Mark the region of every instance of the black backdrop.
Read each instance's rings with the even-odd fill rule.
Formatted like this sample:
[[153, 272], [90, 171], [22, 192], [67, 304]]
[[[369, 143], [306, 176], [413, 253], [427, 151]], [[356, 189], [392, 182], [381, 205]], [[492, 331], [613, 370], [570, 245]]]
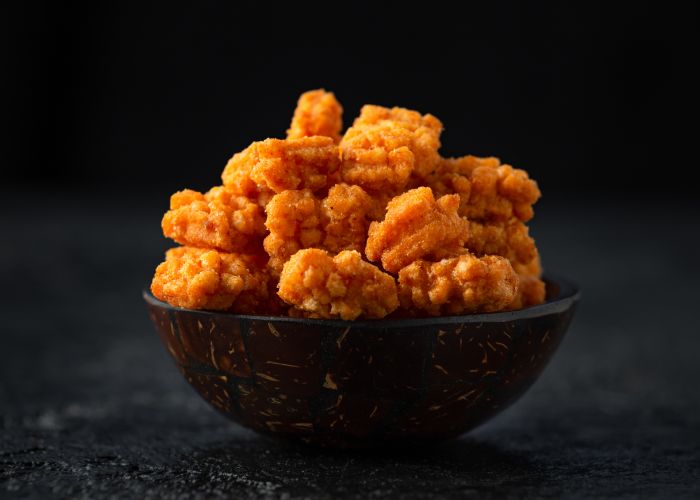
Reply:
[[242, 2], [124, 2], [63, 5], [59, 2], [20, 3], [4, 14], [6, 103], [3, 187], [54, 188], [162, 196], [184, 187], [204, 189], [218, 182], [218, 175], [228, 157], [252, 141], [283, 134], [299, 92], [320, 86], [334, 91], [345, 106], [347, 125], [363, 103], [398, 105], [436, 114], [444, 123], [443, 153], [493, 155], [529, 171], [540, 183], [546, 196], [595, 195], [691, 192], [683, 177], [693, 162], [694, 128], [683, 123], [695, 116], [697, 79], [694, 75], [697, 14], [695, 6], [615, 2], [545, 3], [526, 7], [513, 1], [461, 6], [458, 12], [446, 2], [419, 9], [403, 2], [286, 7]]

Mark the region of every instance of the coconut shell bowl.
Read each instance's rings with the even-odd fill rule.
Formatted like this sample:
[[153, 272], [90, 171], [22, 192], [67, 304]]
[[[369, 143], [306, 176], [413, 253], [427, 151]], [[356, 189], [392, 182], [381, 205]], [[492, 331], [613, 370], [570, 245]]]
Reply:
[[544, 304], [516, 311], [418, 319], [348, 321], [254, 316], [181, 309], [157, 300], [147, 290], [143, 294], [157, 332], [185, 378], [206, 401], [235, 422], [258, 432], [322, 446], [346, 448], [433, 443], [458, 436], [481, 424], [517, 400], [539, 376], [559, 344], [572, 319], [579, 295], [576, 286], [556, 277], [545, 278], [548, 298]]

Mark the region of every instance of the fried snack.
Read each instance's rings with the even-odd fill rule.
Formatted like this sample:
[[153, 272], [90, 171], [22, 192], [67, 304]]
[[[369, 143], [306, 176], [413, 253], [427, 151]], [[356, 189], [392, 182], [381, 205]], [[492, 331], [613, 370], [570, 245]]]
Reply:
[[509, 309], [517, 309], [543, 303], [546, 298], [546, 289], [544, 281], [541, 279], [542, 269], [539, 254], [535, 248], [535, 256], [529, 261], [524, 262], [512, 261], [513, 267], [520, 279], [520, 285], [517, 296], [513, 303], [509, 306]]
[[390, 128], [400, 127], [410, 132], [410, 141], [407, 145], [412, 152], [415, 160], [414, 169], [415, 173], [420, 176], [425, 176], [434, 171], [440, 160], [438, 152], [440, 145], [440, 136], [444, 126], [435, 116], [428, 114], [422, 115], [418, 112], [398, 107], [388, 108], [375, 105], [364, 105], [361, 110], [359, 117], [354, 121], [352, 128], [370, 128], [374, 126]]
[[230, 189], [223, 187], [215, 187], [204, 194], [191, 190], [183, 190], [172, 195], [169, 210], [162, 219], [163, 234], [181, 244], [190, 246], [217, 249], [228, 252], [239, 252], [260, 244], [265, 233], [264, 216], [260, 206], [245, 196], [237, 195]]
[[338, 179], [340, 163], [338, 149], [331, 138], [318, 136], [287, 140], [271, 139], [252, 143], [246, 150], [233, 157], [222, 174], [225, 185], [231, 184], [234, 188], [244, 190], [252, 196], [249, 183], [254, 183], [257, 194], [261, 189], [279, 193], [286, 190], [299, 189], [310, 189], [314, 191], [326, 189], [336, 183]]
[[471, 186], [470, 176], [475, 169], [480, 166], [496, 168], [500, 165], [500, 159], [493, 157], [478, 157], [470, 155], [457, 158], [441, 158], [439, 161], [435, 171], [425, 179], [415, 176], [412, 177], [411, 184], [417, 186], [422, 184], [426, 184], [431, 187], [436, 195], [453, 194], [457, 193], [464, 197], [463, 203], [468, 203]]
[[520, 282], [518, 293], [513, 301], [507, 308], [513, 310], [540, 304], [544, 302], [546, 298], [546, 292], [545, 283], [539, 277], [530, 275], [518, 274]]
[[227, 310], [243, 313], [252, 313], [266, 310], [265, 305], [269, 298], [268, 282], [269, 278], [265, 271], [265, 257], [258, 255], [250, 255], [221, 252], [214, 250], [191, 247], [178, 247], [166, 251], [166, 260], [158, 266], [150, 288], [154, 296], [175, 306], [194, 309]]
[[469, 254], [466, 254], [436, 262], [417, 260], [399, 271], [399, 298], [403, 308], [421, 310], [430, 315], [473, 313], [480, 312], [493, 312], [505, 309], [515, 300], [518, 289], [519, 279], [508, 260], [502, 257], [494, 256], [476, 257]]
[[371, 221], [381, 219], [384, 213], [385, 197], [374, 198], [367, 194], [361, 187], [344, 184], [337, 184], [330, 189], [327, 197], [321, 200], [309, 190], [289, 190], [274, 196], [266, 208], [267, 213], [266, 226], [271, 233], [264, 239], [264, 248], [270, 257], [269, 267], [279, 274], [285, 261], [300, 249], [315, 247], [328, 250], [335, 253], [345, 250], [354, 250], [363, 251], [366, 243], [368, 227]]
[[[441, 159], [439, 153], [442, 124], [436, 117], [402, 108], [366, 105], [342, 137], [342, 107], [333, 94], [320, 89], [306, 92], [299, 98], [286, 139], [268, 139], [256, 142], [230, 159], [222, 174], [223, 185], [204, 193], [186, 190], [175, 194], [161, 224], [165, 235], [186, 246], [169, 252], [153, 280], [153, 292], [171, 304], [194, 308], [228, 309], [256, 314], [286, 314], [299, 317], [414, 317], [427, 314], [453, 314], [527, 307], [546, 300], [538, 251], [525, 223], [533, 217], [533, 205], [541, 195], [537, 185], [526, 172], [501, 163], [499, 159], [468, 156]], [[277, 289], [281, 276], [284, 281], [279, 296]], [[399, 293], [394, 278], [399, 275]]]
[[529, 235], [528, 227], [515, 217], [505, 222], [499, 222], [481, 223], [470, 220], [469, 227], [469, 236], [465, 245], [471, 252], [478, 256], [491, 254], [506, 257], [513, 265], [520, 264], [528, 264], [539, 257], [535, 242]]
[[358, 185], [370, 192], [387, 192], [396, 193], [402, 191], [407, 182], [415, 164], [414, 155], [406, 145], [410, 140], [410, 132], [400, 128], [375, 126], [358, 129], [351, 127], [346, 133], [340, 143], [341, 164], [341, 177], [344, 182]]
[[379, 106], [367, 105], [362, 108], [360, 115], [346, 132], [339, 145], [342, 162], [341, 175], [344, 182], [359, 185], [369, 192], [387, 192], [398, 194], [404, 189], [412, 173], [423, 176], [433, 171], [439, 162], [438, 150], [440, 146], [439, 136], [442, 130], [442, 125], [437, 118], [401, 108], [384, 108]]
[[461, 201], [459, 214], [475, 220], [495, 220], [504, 221], [514, 217], [524, 221], [530, 220], [534, 214], [532, 206], [539, 198], [541, 194], [535, 181], [531, 180], [525, 171], [501, 164], [497, 158], [480, 158], [469, 155], [459, 158], [442, 159], [434, 174], [429, 177], [426, 182], [438, 195], [455, 193], [460, 194]]
[[470, 234], [465, 246], [473, 253], [480, 256], [490, 254], [502, 256], [509, 260], [520, 279], [520, 284], [515, 301], [509, 308], [516, 309], [542, 303], [545, 298], [545, 284], [540, 278], [542, 272], [538, 250], [534, 241], [529, 235], [528, 227], [515, 217], [506, 222], [494, 222], [486, 223], [470, 222]]
[[264, 240], [263, 245], [270, 258], [268, 266], [278, 275], [284, 264], [298, 250], [320, 245], [324, 236], [320, 226], [321, 203], [308, 188], [307, 190], [289, 190], [275, 195], [266, 207], [267, 217], [265, 224], [270, 233]]
[[262, 190], [250, 176], [253, 167], [258, 161], [256, 142], [247, 148], [240, 152], [233, 155], [227, 163], [221, 175], [223, 185], [236, 194], [246, 196], [252, 199], [256, 198], [260, 195]]
[[327, 92], [322, 89], [305, 92], [300, 96], [292, 120], [290, 127], [287, 131], [287, 139], [294, 139], [313, 136], [322, 136], [331, 137], [336, 144], [340, 141], [340, 134], [342, 127], [342, 117], [343, 109], [332, 92]]
[[328, 197], [321, 202], [321, 219], [325, 234], [322, 246], [334, 254], [343, 250], [356, 250], [363, 253], [366, 244], [368, 228], [371, 222], [382, 219], [386, 203], [386, 198], [372, 196], [358, 186], [341, 183], [334, 186], [329, 190]]
[[392, 276], [383, 272], [373, 265], [362, 260], [360, 253], [356, 251], [343, 251], [334, 256], [323, 250], [310, 248], [296, 252], [284, 266], [280, 279], [278, 295], [286, 302], [293, 305], [299, 314], [322, 318], [340, 318], [344, 320], [353, 320], [361, 315], [367, 318], [382, 318], [396, 309], [399, 305], [395, 280]]
[[441, 256], [453, 249], [457, 251], [463, 246], [468, 237], [469, 222], [458, 215], [459, 197], [455, 195], [446, 195], [436, 201], [430, 188], [422, 187], [408, 191], [388, 202], [386, 216], [382, 222], [374, 222], [370, 224], [365, 252], [370, 261], [381, 261], [383, 268], [389, 272], [395, 273], [415, 260], [433, 256]]
[[[338, 150], [332, 139], [328, 137], [315, 136], [289, 140], [271, 139], [255, 142], [243, 151], [234, 155], [229, 161], [222, 174], [223, 184], [235, 192], [253, 198], [258, 198], [267, 192], [279, 193], [285, 190], [308, 188], [314, 190], [324, 189], [336, 183], [340, 164]], [[263, 197], [267, 202], [271, 197]]]

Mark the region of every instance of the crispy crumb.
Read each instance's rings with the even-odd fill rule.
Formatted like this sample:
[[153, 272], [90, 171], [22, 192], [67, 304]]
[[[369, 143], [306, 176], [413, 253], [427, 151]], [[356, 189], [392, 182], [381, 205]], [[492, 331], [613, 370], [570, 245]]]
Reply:
[[338, 181], [340, 163], [338, 149], [331, 138], [318, 136], [295, 139], [268, 139], [253, 143], [242, 152], [235, 155], [229, 162], [222, 175], [224, 184], [239, 193], [252, 197], [257, 197], [261, 191], [270, 191], [277, 193], [292, 189], [310, 189], [315, 191], [326, 189]]
[[367, 243], [365, 251], [369, 261], [380, 261], [385, 270], [395, 273], [415, 260], [441, 254], [452, 249], [456, 250], [462, 247], [467, 239], [469, 226], [468, 221], [458, 215], [459, 196], [455, 195], [447, 195], [435, 200], [430, 188], [420, 187], [396, 197], [389, 202], [384, 220], [380, 222], [372, 222], [369, 228]]
[[342, 127], [342, 117], [343, 109], [333, 93], [320, 89], [306, 92], [301, 95], [298, 101], [287, 136], [288, 139], [295, 139], [313, 136], [324, 136], [332, 138], [335, 143], [340, 142], [340, 134]]
[[252, 145], [240, 152], [233, 155], [226, 164], [221, 176], [224, 186], [231, 190], [235, 194], [246, 196], [252, 199], [260, 196], [262, 190], [250, 176], [252, 168], [256, 163], [257, 159], [257, 153], [256, 142]]
[[399, 296], [402, 308], [422, 310], [431, 315], [485, 312], [492, 312], [506, 309], [515, 299], [518, 289], [519, 278], [506, 258], [494, 256], [477, 257], [466, 254], [435, 262], [429, 262], [418, 259], [399, 271]]
[[423, 115], [416, 111], [398, 107], [389, 108], [373, 105], [364, 105], [360, 114], [353, 124], [353, 128], [371, 127], [402, 128], [410, 132], [410, 142], [406, 144], [413, 153], [415, 160], [414, 170], [417, 175], [426, 176], [436, 168], [440, 159], [438, 152], [440, 145], [440, 138], [443, 128], [442, 123], [434, 116], [429, 114]]
[[296, 313], [307, 316], [325, 318], [340, 318], [346, 320], [352, 320], [359, 317], [372, 318], [382, 318], [396, 309], [399, 305], [395, 281], [392, 276], [383, 272], [373, 265], [362, 260], [360, 253], [356, 251], [343, 251], [334, 256], [323, 250], [317, 249], [305, 249], [295, 253], [284, 266], [280, 279], [278, 294], [283, 300], [296, 308]]
[[497, 158], [479, 158], [472, 156], [458, 158], [442, 159], [434, 174], [428, 177], [427, 184], [439, 195], [457, 193], [461, 199], [459, 213], [471, 220], [494, 220], [505, 221], [514, 217], [524, 221], [530, 220], [534, 214], [532, 206], [541, 196], [537, 183], [529, 178], [525, 171], [501, 164]]
[[479, 256], [491, 254], [506, 257], [514, 264], [527, 264], [538, 257], [537, 248], [534, 241], [529, 235], [528, 227], [515, 217], [505, 222], [482, 223], [473, 221], [469, 222], [469, 236], [466, 242], [466, 247], [473, 253]]
[[219, 249], [228, 252], [239, 252], [261, 244], [265, 231], [263, 210], [257, 203], [242, 195], [237, 195], [230, 189], [223, 187], [216, 187], [204, 194], [191, 190], [185, 190], [175, 193], [171, 198], [170, 209], [162, 219], [163, 234], [181, 244], [198, 247]]
[[327, 197], [322, 201], [321, 208], [322, 227], [324, 228], [325, 236], [323, 242], [323, 247], [333, 253], [345, 250], [355, 250], [363, 252], [367, 241], [367, 234], [370, 222], [383, 218], [386, 202], [386, 198], [372, 196], [358, 186], [341, 183], [336, 185], [330, 189]]
[[264, 270], [266, 259], [262, 256], [220, 252], [216, 250], [187, 247], [177, 247], [167, 251], [166, 260], [157, 267], [151, 287], [154, 296], [175, 306], [196, 309], [226, 310], [249, 313], [262, 310], [269, 297], [268, 277]]
[[533, 239], [529, 235], [528, 227], [514, 216], [508, 222], [492, 222], [486, 223], [470, 222], [470, 234], [465, 246], [476, 255], [498, 255], [507, 258], [520, 278], [520, 284], [516, 298], [510, 308], [515, 309], [543, 303], [545, 299], [545, 286], [541, 278], [542, 272], [538, 250]]
[[[162, 222], [163, 234], [186, 246], [169, 251], [153, 279], [153, 292], [162, 299], [181, 307], [219, 309], [254, 314], [284, 314], [307, 317], [415, 317], [427, 314], [453, 314], [527, 307], [545, 301], [545, 288], [538, 250], [525, 223], [533, 217], [533, 205], [541, 195], [536, 182], [523, 170], [516, 169], [493, 157], [440, 158], [439, 152], [442, 124], [435, 116], [397, 107], [366, 105], [342, 137], [342, 107], [331, 92], [320, 89], [304, 93], [299, 98], [286, 139], [270, 139], [254, 142], [229, 160], [222, 174], [223, 184], [203, 194], [189, 189], [174, 194]], [[285, 266], [325, 277], [321, 286], [286, 289], [294, 301], [286, 303], [275, 293]], [[389, 280], [400, 295], [402, 307], [390, 307]], [[371, 297], [364, 297], [363, 279], [367, 279]], [[394, 275], [399, 275], [399, 293]]]
[[255, 148], [254, 163], [250, 170], [250, 178], [264, 188], [277, 193], [287, 190], [299, 189], [324, 190], [336, 183], [338, 179], [340, 163], [338, 149], [331, 138], [320, 136], [286, 140], [269, 139], [255, 143], [249, 147]]
[[323, 234], [320, 224], [321, 207], [320, 202], [310, 190], [288, 190], [274, 196], [266, 208], [267, 213], [266, 226], [271, 233], [264, 239], [264, 248], [270, 257], [269, 267], [277, 273], [281, 272], [284, 263], [294, 254], [301, 249], [319, 246], [323, 239]]
[[352, 127], [347, 130], [340, 143], [340, 152], [342, 161], [341, 175], [344, 182], [361, 185], [366, 191], [399, 193], [404, 189], [412, 173], [423, 176], [433, 171], [439, 162], [438, 150], [440, 146], [439, 136], [442, 130], [442, 124], [432, 115], [421, 115], [417, 112], [399, 108], [388, 109], [379, 106], [365, 105]]

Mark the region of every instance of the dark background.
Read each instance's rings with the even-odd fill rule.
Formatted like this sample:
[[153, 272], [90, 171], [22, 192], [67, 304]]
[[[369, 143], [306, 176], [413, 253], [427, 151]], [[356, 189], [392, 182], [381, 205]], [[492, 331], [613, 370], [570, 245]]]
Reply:
[[[697, 166], [697, 8], [689, 3], [601, 2], [559, 3], [490, 2], [452, 11], [446, 2], [412, 6], [406, 2], [286, 7], [235, 2], [72, 4], [26, 2], [2, 8], [2, 134], [0, 192], [0, 343], [0, 496], [59, 496], [192, 497], [197, 495], [278, 498], [317, 497], [440, 496], [697, 497], [700, 463], [699, 335], [695, 318], [700, 270], [697, 263], [699, 202], [693, 176]], [[289, 447], [255, 437], [212, 412], [181, 379], [153, 332], [139, 294], [170, 243], [160, 236], [159, 223], [172, 191], [188, 187], [202, 190], [216, 184], [226, 160], [254, 140], [285, 134], [298, 93], [318, 86], [334, 91], [345, 107], [348, 124], [363, 103], [398, 105], [432, 113], [444, 121], [443, 155], [495, 155], [531, 173], [544, 192], [531, 225], [546, 269], [578, 281], [584, 296], [567, 338], [542, 378], [518, 404], [467, 437], [432, 451], [338, 454]]]
[[348, 124], [364, 103], [402, 106], [434, 114], [445, 123], [444, 155], [494, 155], [532, 172], [548, 196], [597, 193], [676, 192], [689, 186], [680, 180], [693, 162], [693, 115], [697, 109], [695, 61], [697, 57], [697, 9], [690, 3], [573, 2], [526, 4], [493, 2], [456, 11], [444, 6], [414, 12], [401, 2], [280, 9], [274, 6], [253, 8], [254, 2], [118, 3], [112, 4], [18, 3], [5, 18], [8, 57], [2, 68], [8, 83], [6, 108], [9, 186], [25, 185], [165, 195], [184, 186], [204, 188], [214, 184], [227, 159], [254, 140], [284, 135], [298, 93], [321, 86], [334, 91], [345, 107]]

